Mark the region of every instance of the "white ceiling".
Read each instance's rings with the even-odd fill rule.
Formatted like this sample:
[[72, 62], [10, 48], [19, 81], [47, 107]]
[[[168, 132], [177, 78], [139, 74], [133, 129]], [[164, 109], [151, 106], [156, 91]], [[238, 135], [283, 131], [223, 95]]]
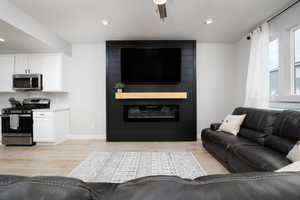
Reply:
[[36, 39], [22, 31], [0, 20], [0, 38], [4, 38], [6, 42], [0, 42], [0, 54], [21, 53], [39, 53], [54, 52], [54, 50], [46, 44]]
[[[168, 19], [163, 23], [155, 12], [156, 8], [152, 0], [9, 0], [11, 2], [31, 16], [38, 20], [52, 31], [56, 33], [64, 39], [72, 43], [95, 42], [108, 40], [149, 39], [193, 39], [205, 42], [235, 42], [257, 25], [272, 14], [283, 8], [295, 0], [168, 0], [167, 6], [168, 12]], [[203, 23], [208, 18], [213, 18], [215, 23], [208, 26]], [[101, 23], [102, 18], [108, 20], [111, 24], [105, 27]]]

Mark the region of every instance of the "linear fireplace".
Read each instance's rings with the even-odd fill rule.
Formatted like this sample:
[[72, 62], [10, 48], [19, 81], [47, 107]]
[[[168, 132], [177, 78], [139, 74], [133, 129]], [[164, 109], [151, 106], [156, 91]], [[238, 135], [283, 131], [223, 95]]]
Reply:
[[124, 105], [124, 121], [129, 122], [152, 122], [157, 121], [155, 122], [170, 121], [179, 121], [179, 106], [177, 105]]

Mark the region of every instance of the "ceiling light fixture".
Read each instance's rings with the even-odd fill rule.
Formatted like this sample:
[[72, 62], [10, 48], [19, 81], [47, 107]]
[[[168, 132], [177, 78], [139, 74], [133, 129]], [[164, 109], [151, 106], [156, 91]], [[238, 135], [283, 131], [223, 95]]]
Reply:
[[166, 6], [167, 0], [153, 0], [154, 4], [158, 5], [157, 6], [157, 12], [159, 13], [160, 17], [161, 20], [162, 18], [163, 22], [166, 17], [167, 19], [167, 10]]
[[205, 23], [207, 25], [209, 25], [213, 23], [213, 19], [210, 18], [206, 20]]
[[167, 3], [167, 0], [153, 0], [154, 3], [158, 5], [162, 5]]
[[109, 22], [106, 20], [102, 20], [101, 23], [105, 26], [109, 25]]
[[0, 38], [0, 42], [5, 42], [5, 39], [4, 38]]

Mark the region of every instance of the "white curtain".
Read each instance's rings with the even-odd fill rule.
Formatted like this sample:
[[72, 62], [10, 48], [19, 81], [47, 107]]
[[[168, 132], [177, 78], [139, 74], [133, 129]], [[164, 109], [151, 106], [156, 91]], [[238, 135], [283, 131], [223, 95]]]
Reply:
[[267, 108], [269, 105], [269, 73], [268, 69], [269, 59], [269, 24], [266, 23], [252, 32], [251, 37], [251, 46], [249, 62], [248, 69], [246, 90], [245, 105], [246, 107]]

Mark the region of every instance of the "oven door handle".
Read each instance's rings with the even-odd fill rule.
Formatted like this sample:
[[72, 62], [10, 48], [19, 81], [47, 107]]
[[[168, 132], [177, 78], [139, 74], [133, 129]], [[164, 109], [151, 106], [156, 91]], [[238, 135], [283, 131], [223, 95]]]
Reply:
[[[15, 114], [18, 115], [20, 117], [31, 117], [31, 115], [29, 114]], [[11, 116], [13, 114], [9, 115], [1, 115], [1, 117], [6, 118]]]

